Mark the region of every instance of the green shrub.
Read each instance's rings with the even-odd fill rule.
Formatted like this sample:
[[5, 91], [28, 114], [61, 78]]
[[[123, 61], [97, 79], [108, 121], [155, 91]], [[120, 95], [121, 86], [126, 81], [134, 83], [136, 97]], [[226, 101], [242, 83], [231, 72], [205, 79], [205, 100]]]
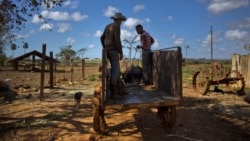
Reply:
[[89, 75], [85, 78], [89, 81], [99, 81], [101, 78], [101, 74], [91, 74], [93, 75]]

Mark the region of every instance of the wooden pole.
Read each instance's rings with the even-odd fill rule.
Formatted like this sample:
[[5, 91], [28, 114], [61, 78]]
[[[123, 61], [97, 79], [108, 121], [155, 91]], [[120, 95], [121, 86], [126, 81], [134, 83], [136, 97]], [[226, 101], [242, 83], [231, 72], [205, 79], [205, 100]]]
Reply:
[[74, 71], [73, 64], [74, 66], [73, 61], [73, 59], [70, 60], [71, 64], [71, 81], [73, 85], [74, 83]]
[[44, 100], [43, 99], [44, 89], [44, 76], [45, 66], [45, 62], [46, 48], [46, 44], [43, 44], [42, 47], [42, 61], [41, 72], [41, 76], [40, 91], [40, 101]]
[[213, 80], [214, 73], [213, 64], [213, 28], [211, 25], [211, 61], [212, 71], [212, 75], [211, 80]]
[[50, 88], [53, 88], [54, 83], [53, 76], [53, 60], [54, 62], [53, 56], [53, 52], [50, 52]]
[[82, 59], [82, 80], [86, 79], [85, 78], [85, 59]]

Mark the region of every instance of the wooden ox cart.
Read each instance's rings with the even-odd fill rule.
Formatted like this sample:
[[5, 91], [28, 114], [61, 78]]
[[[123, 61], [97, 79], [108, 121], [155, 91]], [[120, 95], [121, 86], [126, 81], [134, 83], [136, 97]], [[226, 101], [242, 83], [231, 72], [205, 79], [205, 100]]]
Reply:
[[206, 95], [209, 90], [211, 85], [217, 86], [221, 84], [225, 84], [228, 90], [236, 93], [239, 94], [243, 92], [245, 87], [244, 77], [236, 70], [230, 71], [220, 62], [214, 62], [213, 61], [212, 66], [205, 66], [196, 72], [195, 73], [193, 76], [193, 88], [195, 93], [201, 95]]
[[[154, 85], [150, 87], [144, 87], [137, 85], [139, 84], [131, 83], [124, 84], [124, 89], [128, 95], [125, 95], [122, 100], [110, 100], [109, 96], [107, 92], [107, 81], [105, 75], [102, 75], [102, 87], [97, 87], [94, 94], [93, 103], [93, 128], [97, 133], [101, 133], [105, 130], [106, 126], [105, 117], [105, 110], [112, 109], [118, 109], [141, 108], [157, 108], [158, 110], [157, 114], [162, 124], [170, 129], [175, 123], [176, 119], [176, 107], [180, 102], [182, 98], [182, 56], [180, 47], [173, 47], [161, 50], [153, 51], [152, 54], [152, 60], [153, 64], [152, 68], [152, 73]], [[103, 49], [102, 64], [102, 74], [107, 74], [107, 56], [106, 51], [107, 50]]]

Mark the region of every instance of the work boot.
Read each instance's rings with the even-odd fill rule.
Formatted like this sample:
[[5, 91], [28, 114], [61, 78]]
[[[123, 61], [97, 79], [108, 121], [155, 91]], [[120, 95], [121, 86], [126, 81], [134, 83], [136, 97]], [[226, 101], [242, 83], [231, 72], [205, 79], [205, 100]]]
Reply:
[[111, 84], [110, 89], [111, 87], [111, 93], [110, 98], [113, 99], [122, 99], [122, 96], [118, 95], [118, 86], [116, 85]]
[[126, 94], [124, 90], [124, 82], [121, 80], [119, 80], [118, 83], [118, 94], [121, 96], [127, 95]]

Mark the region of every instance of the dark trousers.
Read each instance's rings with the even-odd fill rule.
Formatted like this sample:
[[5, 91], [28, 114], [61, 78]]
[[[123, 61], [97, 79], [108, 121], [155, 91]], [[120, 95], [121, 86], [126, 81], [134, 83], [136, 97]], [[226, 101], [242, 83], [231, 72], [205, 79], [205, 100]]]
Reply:
[[120, 70], [119, 57], [119, 53], [117, 51], [111, 50], [113, 51], [107, 51], [107, 58], [108, 58], [111, 65], [111, 77], [110, 79], [111, 85], [117, 85], [118, 82], [120, 77]]
[[151, 49], [143, 49], [142, 52], [142, 60], [143, 76], [143, 82], [146, 83], [152, 84], [152, 56]]

